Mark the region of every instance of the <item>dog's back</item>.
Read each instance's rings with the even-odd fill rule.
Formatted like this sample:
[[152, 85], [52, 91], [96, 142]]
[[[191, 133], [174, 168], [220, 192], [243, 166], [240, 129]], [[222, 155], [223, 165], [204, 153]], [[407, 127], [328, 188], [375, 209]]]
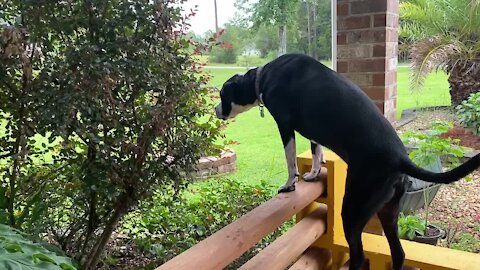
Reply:
[[356, 85], [317, 61], [304, 55], [291, 54], [280, 57], [266, 65], [264, 69], [268, 71], [262, 83], [265, 87], [264, 94], [265, 102], [270, 106], [280, 108], [278, 113], [293, 118], [296, 130], [306, 137], [319, 142], [336, 152], [346, 161], [353, 158], [358, 154], [360, 158], [392, 157], [407, 156], [403, 145], [393, 128], [366, 94]]

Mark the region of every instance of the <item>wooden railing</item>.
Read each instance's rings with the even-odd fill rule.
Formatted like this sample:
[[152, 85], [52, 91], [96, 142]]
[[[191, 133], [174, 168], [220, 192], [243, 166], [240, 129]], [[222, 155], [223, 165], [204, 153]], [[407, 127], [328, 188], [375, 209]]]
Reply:
[[[295, 192], [279, 194], [273, 198], [161, 266], [155, 270], [200, 270], [223, 269], [283, 223], [296, 214], [297, 223], [289, 231], [277, 239], [245, 264], [240, 269], [296, 269], [348, 269], [348, 246], [344, 237], [341, 216], [341, 208], [345, 184], [347, 165], [332, 152], [326, 152], [326, 164], [321, 173], [317, 182], [308, 183], [300, 181]], [[480, 269], [480, 255], [407, 241], [401, 241], [406, 253], [406, 264], [410, 268], [428, 270], [445, 269]], [[375, 216], [368, 224], [363, 235], [364, 250], [369, 261], [369, 269], [376, 270], [391, 269], [388, 243], [382, 233], [380, 224]], [[311, 152], [304, 152], [297, 157], [300, 175], [310, 170], [311, 164]]]

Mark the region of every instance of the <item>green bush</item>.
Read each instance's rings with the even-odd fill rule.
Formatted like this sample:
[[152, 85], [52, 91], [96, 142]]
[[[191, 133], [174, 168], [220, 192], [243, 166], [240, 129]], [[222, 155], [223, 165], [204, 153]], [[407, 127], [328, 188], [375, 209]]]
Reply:
[[[152, 253], [157, 259], [156, 264], [162, 264], [235, 220], [269, 199], [274, 195], [275, 188], [263, 182], [258, 185], [250, 185], [223, 178], [197, 184], [188, 193], [176, 194], [173, 189], [165, 189], [156, 192], [152, 200], [141, 205], [139, 210], [129, 216], [122, 225], [123, 232], [130, 235], [143, 250]], [[232, 269], [249, 259], [259, 250], [275, 239], [288, 225], [288, 223], [262, 241], [231, 265]]]
[[76, 268], [72, 265], [72, 261], [67, 257], [62, 256], [48, 250], [39, 243], [35, 243], [30, 240], [22, 233], [6, 225], [0, 225], [0, 269], [24, 269], [37, 270], [35, 269], [52, 270], [60, 269], [67, 270], [75, 270]]
[[469, 98], [456, 107], [456, 112], [459, 119], [460, 123], [466, 127], [471, 129], [476, 135], [480, 134], [480, 92], [476, 92], [478, 93], [471, 94]]
[[217, 63], [232, 64], [236, 63], [237, 59], [237, 53], [235, 49], [234, 48], [226, 47], [225, 48], [219, 47], [221, 48], [216, 48], [212, 49], [212, 50], [209, 57], [209, 62], [212, 63]]
[[[57, 244], [86, 269], [96, 269], [109, 238], [121, 219], [131, 211], [157, 187], [174, 183], [178, 186], [185, 180], [185, 174], [194, 170], [196, 162], [204, 152], [211, 153], [219, 135], [220, 122], [214, 117], [208, 100], [207, 75], [200, 73], [200, 65], [190, 56], [190, 51], [201, 52], [211, 44], [198, 44], [187, 38], [184, 32], [185, 17], [181, 13], [181, 0], [152, 1], [148, 0], [122, 1], [93, 0], [89, 1], [6, 1], [0, 1], [0, 123], [5, 134], [0, 134], [0, 215], [7, 215], [7, 219], [0, 217], [0, 221], [22, 229], [48, 223], [41, 235]], [[36, 134], [62, 139], [57, 149], [48, 149], [45, 142], [40, 150], [33, 139]], [[52, 153], [51, 162], [43, 162], [37, 157]]]

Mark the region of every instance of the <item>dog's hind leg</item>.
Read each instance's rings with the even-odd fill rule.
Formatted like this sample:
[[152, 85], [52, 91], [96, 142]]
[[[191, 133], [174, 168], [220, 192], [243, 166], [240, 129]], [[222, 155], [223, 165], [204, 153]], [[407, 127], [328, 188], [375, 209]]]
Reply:
[[[399, 270], [403, 269], [403, 265], [405, 257], [405, 254], [400, 242], [398, 234], [398, 227], [399, 203], [405, 191], [405, 186], [403, 181], [399, 181], [393, 188], [395, 189], [394, 194], [391, 200], [377, 213], [380, 220], [387, 239], [388, 240], [391, 252], [393, 268], [395, 270]], [[397, 176], [400, 177], [405, 177], [403, 176]]]
[[[361, 237], [362, 232], [365, 226], [372, 216], [382, 208], [386, 201], [389, 201], [393, 194], [386, 194], [385, 189], [386, 185], [381, 185], [382, 183], [386, 184], [388, 176], [383, 173], [379, 174], [373, 170], [369, 172], [365, 169], [369, 166], [358, 166], [356, 170], [352, 170], [353, 166], [348, 168], [346, 187], [342, 210], [342, 217], [345, 235], [350, 251], [350, 261], [349, 270], [360, 270], [365, 261], [365, 256], [363, 252], [363, 247]], [[372, 189], [375, 184], [378, 188]]]
[[279, 124], [279, 129], [282, 139], [284, 147], [287, 164], [288, 172], [288, 178], [286, 183], [279, 189], [278, 193], [285, 192], [295, 191], [295, 184], [297, 181], [299, 175], [296, 160], [296, 152], [295, 135], [294, 130], [286, 126], [280, 126]]
[[312, 166], [310, 172], [303, 175], [303, 180], [308, 181], [313, 181], [317, 176], [320, 172], [322, 163], [325, 163], [324, 157], [323, 150], [321, 145], [313, 141], [311, 141], [312, 162]]

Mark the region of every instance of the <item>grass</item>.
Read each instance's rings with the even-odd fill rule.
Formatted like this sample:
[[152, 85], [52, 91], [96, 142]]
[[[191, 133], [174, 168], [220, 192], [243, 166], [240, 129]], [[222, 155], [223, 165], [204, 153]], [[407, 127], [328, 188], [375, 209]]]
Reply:
[[[286, 165], [283, 148], [276, 124], [271, 116], [265, 110], [265, 118], [260, 118], [259, 108], [254, 108], [249, 111], [240, 115], [229, 123], [225, 131], [226, 139], [236, 142], [228, 146], [236, 151], [237, 155], [237, 172], [227, 177], [254, 184], [264, 180], [277, 186], [283, 185], [287, 176]], [[448, 86], [447, 75], [441, 72], [432, 74], [426, 79], [425, 86], [421, 91], [413, 93], [409, 90], [409, 69], [405, 66], [400, 66], [398, 70], [398, 79], [397, 118], [401, 116], [401, 111], [408, 108], [450, 105], [450, 100], [448, 90]], [[231, 76], [237, 73], [243, 73], [247, 69], [239, 67], [234, 69], [226, 69], [218, 68], [214, 69], [206, 68], [212, 74], [213, 78], [210, 84], [219, 88]], [[309, 149], [309, 142], [301, 136], [297, 134], [297, 153], [303, 152]]]

